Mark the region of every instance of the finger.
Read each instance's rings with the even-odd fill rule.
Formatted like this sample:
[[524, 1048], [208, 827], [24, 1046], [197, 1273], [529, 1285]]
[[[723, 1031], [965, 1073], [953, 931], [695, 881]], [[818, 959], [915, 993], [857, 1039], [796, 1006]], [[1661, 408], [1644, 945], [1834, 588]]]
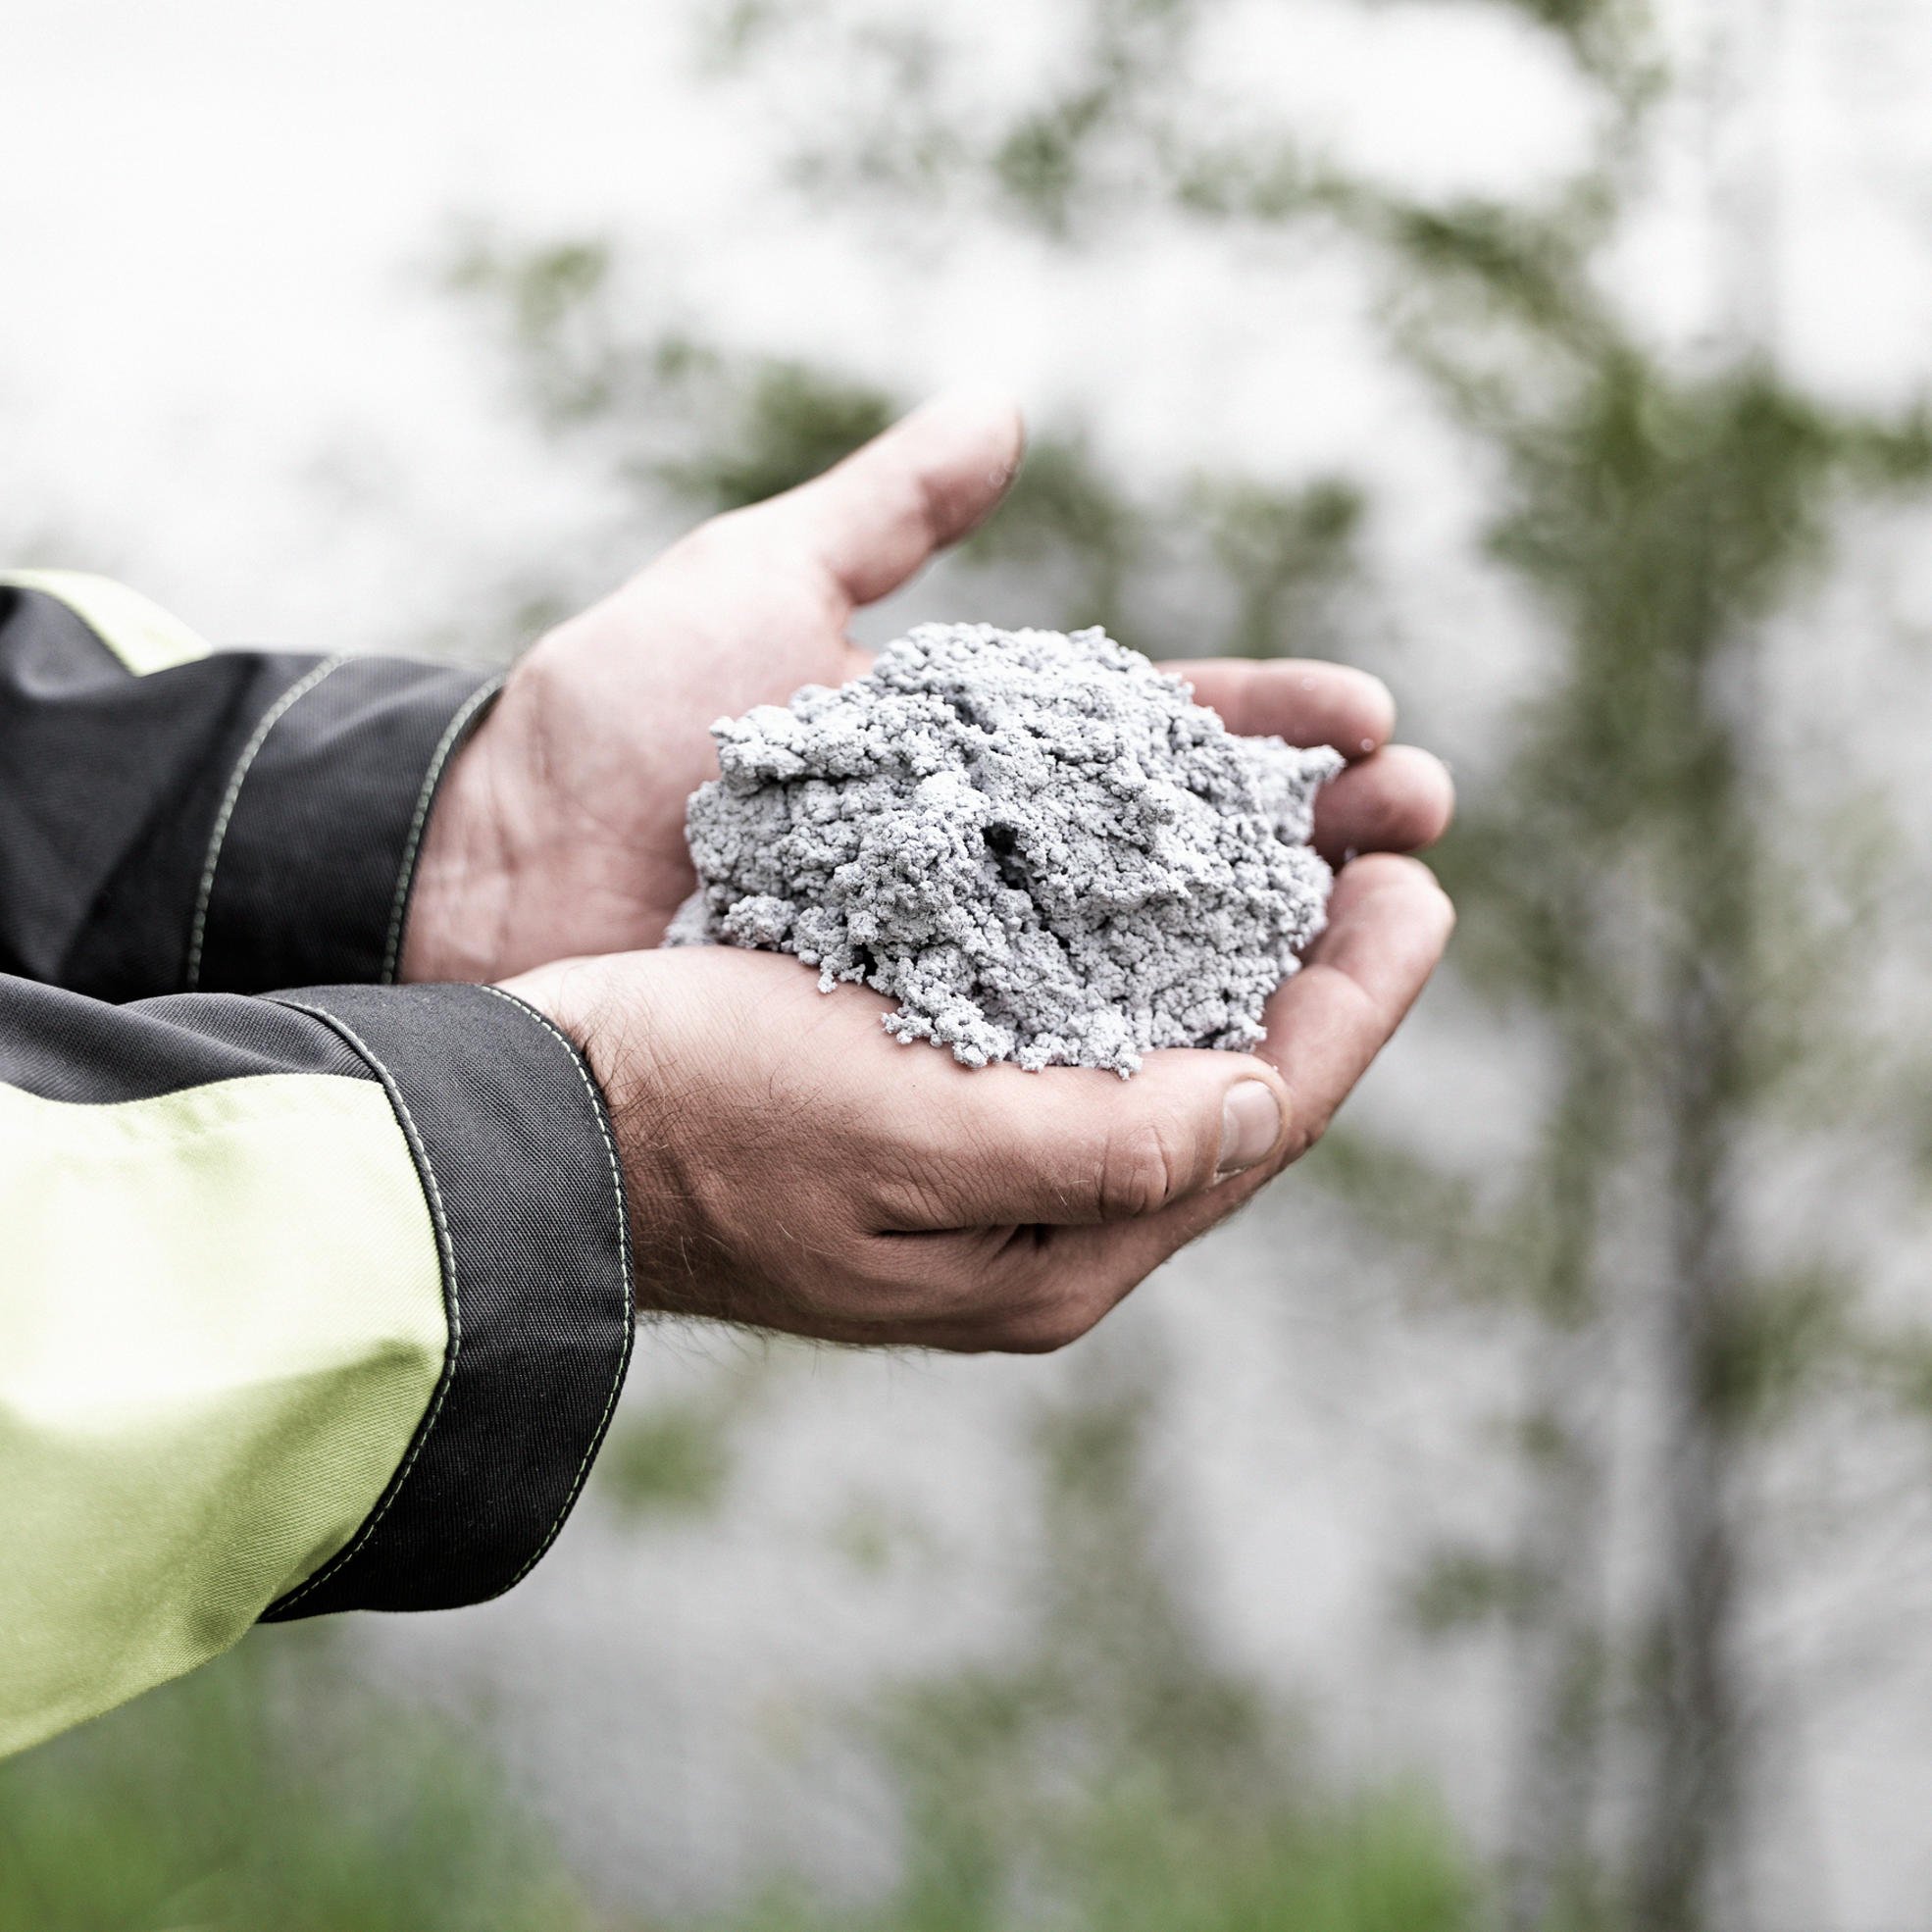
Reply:
[[[1153, 1218], [1071, 1226], [1023, 1226], [969, 1235], [917, 1238], [935, 1243], [934, 1271], [941, 1286], [919, 1316], [897, 1325], [893, 1339], [914, 1345], [960, 1351], [1043, 1352], [1067, 1346], [1089, 1332], [1182, 1246], [1252, 1196], [1266, 1176], [1263, 1168], [1176, 1204]], [[970, 1280], [969, 1292], [950, 1284]]]
[[[1062, 1069], [1033, 1076], [1003, 1065], [971, 1072], [928, 1061], [920, 1069], [944, 1082], [915, 1112], [927, 1124], [898, 1192], [890, 1196], [895, 1227], [933, 1229], [1020, 1224], [1067, 1227], [1153, 1219], [1211, 1190], [1231, 1171], [1274, 1163], [1311, 1144], [1405, 1012], [1440, 957], [1453, 920], [1448, 900], [1425, 868], [1411, 860], [1373, 855], [1343, 868], [1332, 896], [1329, 927], [1300, 972], [1272, 998], [1264, 1014], [1270, 1038], [1258, 1056], [1181, 1050], [1150, 1054], [1132, 1081], [1090, 1070]], [[1235, 1149], [1242, 1121], [1228, 1117], [1238, 1088], [1240, 1116], [1264, 1118], [1256, 1084], [1287, 1108], [1287, 1134], [1268, 1133], [1268, 1150]]]
[[824, 1339], [893, 1344], [953, 1351], [1037, 1353], [1063, 1347], [1091, 1330], [1186, 1238], [1169, 1231], [1175, 1209], [1151, 1221], [1071, 1226], [1026, 1225], [952, 1233], [890, 1236], [892, 1277], [904, 1283], [905, 1307], [871, 1322], [845, 1321]]
[[1317, 793], [1314, 822], [1314, 844], [1333, 863], [1342, 863], [1361, 852], [1412, 851], [1433, 843], [1445, 834], [1453, 813], [1454, 788], [1447, 767], [1432, 754], [1410, 746], [1394, 744], [1344, 770]]
[[1340, 872], [1331, 899], [1328, 926], [1297, 974], [1274, 993], [1263, 1013], [1269, 1036], [1258, 1054], [1280, 1072], [1291, 1093], [1290, 1158], [1311, 1146], [1406, 1014], [1441, 958], [1454, 924], [1453, 907], [1425, 866], [1413, 859], [1378, 853], [1354, 861]]
[[1017, 406], [1002, 396], [963, 391], [941, 395], [917, 410], [817, 478], [741, 514], [758, 525], [761, 540], [779, 533], [797, 541], [825, 571], [847, 607], [873, 602], [906, 582], [937, 552], [969, 534], [992, 511], [1017, 473], [1025, 441]]
[[1269, 1038], [1260, 1057], [1274, 1062], [1288, 1080], [1291, 1109], [1289, 1134], [1274, 1155], [1239, 1175], [1187, 1195], [1152, 1216], [1096, 1225], [1051, 1228], [1029, 1249], [1016, 1243], [1006, 1255], [1000, 1316], [966, 1341], [944, 1344], [1027, 1351], [1060, 1347], [1091, 1327], [1178, 1250], [1246, 1203], [1282, 1164], [1313, 1144], [1407, 1011], [1441, 956], [1454, 922], [1451, 905], [1425, 868], [1413, 860], [1368, 857], [1347, 868], [1337, 883], [1329, 929], [1301, 972], [1276, 994], [1267, 1011]]
[[1387, 741], [1395, 726], [1395, 701], [1382, 680], [1350, 667], [1314, 660], [1225, 660], [1172, 661], [1159, 667], [1191, 682], [1197, 702], [1215, 711], [1231, 731], [1244, 736], [1278, 736], [1296, 745], [1330, 744], [1351, 760], [1371, 753]]
[[946, 1105], [925, 1110], [902, 1184], [883, 1196], [899, 1228], [961, 1229], [1024, 1225], [1082, 1225], [1149, 1216], [1277, 1153], [1286, 1134], [1288, 1094], [1272, 1066], [1246, 1054], [1173, 1049], [1150, 1054], [1131, 1081], [1099, 1070], [1062, 1068], [1032, 1075], [1007, 1065], [973, 1070], [951, 1084]]

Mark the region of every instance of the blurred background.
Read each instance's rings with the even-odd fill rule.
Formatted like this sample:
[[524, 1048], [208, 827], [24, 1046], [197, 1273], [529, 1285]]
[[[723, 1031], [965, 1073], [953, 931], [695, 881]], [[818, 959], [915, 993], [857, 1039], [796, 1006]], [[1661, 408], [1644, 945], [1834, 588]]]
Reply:
[[873, 1357], [663, 1324], [647, 1331], [613, 1438], [568, 1536], [510, 1599], [453, 1615], [265, 1629], [213, 1670], [0, 1768], [0, 1927], [449, 1932], [1909, 1932], [1932, 1906], [1932, 10], [1907, 0], [456, 0], [292, 9], [243, 0], [8, 0], [0, 24], [0, 551], [123, 576], [216, 637], [501, 659], [699, 516], [795, 482], [944, 383], [995, 381], [1025, 399], [1037, 442], [1009, 507], [956, 558], [863, 620], [873, 642], [925, 616], [1107, 627], [1149, 652], [1334, 654], [1381, 673], [1459, 778], [1464, 818], [1437, 859], [1463, 911], [1450, 968], [1321, 1149], [1243, 1220], [1177, 1260], [1085, 1345], [1042, 1361]]

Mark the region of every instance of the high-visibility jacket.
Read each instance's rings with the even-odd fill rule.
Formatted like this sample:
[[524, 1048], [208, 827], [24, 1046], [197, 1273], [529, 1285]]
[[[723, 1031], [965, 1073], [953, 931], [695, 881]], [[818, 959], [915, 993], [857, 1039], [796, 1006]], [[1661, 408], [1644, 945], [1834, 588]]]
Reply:
[[441, 772], [494, 693], [481, 675], [394, 660], [210, 650], [178, 624], [118, 585], [63, 572], [0, 576], [0, 1754], [28, 1745], [214, 1656], [261, 1618], [465, 1604], [507, 1590], [545, 1552], [580, 1492], [616, 1401], [632, 1344], [632, 1296], [622, 1179], [601, 1094], [576, 1048], [534, 1010], [488, 987], [394, 985], [415, 859]]

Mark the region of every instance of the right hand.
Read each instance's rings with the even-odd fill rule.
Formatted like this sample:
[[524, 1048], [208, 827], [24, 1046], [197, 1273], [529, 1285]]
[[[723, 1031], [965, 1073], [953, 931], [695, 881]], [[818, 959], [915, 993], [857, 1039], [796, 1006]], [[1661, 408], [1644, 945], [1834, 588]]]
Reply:
[[1176, 1049], [1151, 1053], [1133, 1080], [1089, 1069], [966, 1068], [930, 1043], [899, 1044], [880, 1025], [890, 1002], [854, 985], [820, 994], [814, 972], [788, 956], [715, 947], [643, 952], [559, 962], [504, 982], [583, 1046], [606, 1093], [626, 1173], [641, 1307], [739, 1322], [831, 1341], [1037, 1352], [1082, 1336], [1174, 1251], [1233, 1211], [1310, 1145], [1399, 1022], [1440, 957], [1453, 920], [1448, 899], [1417, 861], [1378, 854], [1345, 867], [1336, 884], [1328, 931], [1267, 1007], [1268, 1040], [1256, 1054]]
[[[715, 518], [675, 544], [619, 590], [552, 631], [526, 655], [437, 788], [413, 886], [401, 962], [404, 980], [494, 980], [556, 957], [652, 947], [695, 883], [685, 837], [688, 795], [718, 770], [710, 726], [761, 702], [784, 704], [806, 683], [844, 684], [871, 662], [846, 636], [854, 611], [894, 589], [991, 512], [1019, 466], [1023, 433], [1014, 408], [991, 397], [952, 396], [922, 409], [820, 477], [768, 501]], [[1336, 746], [1349, 766], [1317, 800], [1315, 841], [1326, 854], [1417, 847], [1441, 835], [1451, 804], [1448, 773], [1425, 751], [1387, 743], [1395, 717], [1389, 691], [1378, 680], [1342, 665], [1276, 659], [1173, 664], [1235, 732]]]

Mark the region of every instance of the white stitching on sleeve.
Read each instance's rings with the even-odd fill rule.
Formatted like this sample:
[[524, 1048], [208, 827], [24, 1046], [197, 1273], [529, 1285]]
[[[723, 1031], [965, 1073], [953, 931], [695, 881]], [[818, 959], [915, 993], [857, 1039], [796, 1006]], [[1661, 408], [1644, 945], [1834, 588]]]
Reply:
[[335, 1015], [298, 1000], [280, 998], [275, 1002], [304, 1012], [340, 1034], [379, 1073], [425, 1179], [448, 1296], [449, 1347], [432, 1406], [382, 1500], [350, 1544], [296, 1591], [277, 1601], [279, 1608], [288, 1608], [339, 1571], [365, 1545], [403, 1489], [440, 1414], [460, 1357], [462, 1335], [460, 1304], [453, 1245], [432, 1164], [400, 1089], [389, 1070], [354, 1029]]
[[627, 1211], [619, 1161], [605, 1116], [605, 1107], [577, 1048], [547, 1017], [523, 1000], [497, 987], [484, 986], [480, 989], [518, 1008], [544, 1028], [566, 1048], [587, 1094], [608, 1160], [617, 1208], [623, 1296], [624, 1340], [606, 1403], [569, 1490], [547, 1534], [504, 1589], [513, 1589], [543, 1555], [559, 1533], [585, 1481], [598, 1444], [603, 1438], [625, 1377], [635, 1335], [633, 1263]]
[[274, 727], [299, 699], [347, 660], [341, 654], [323, 660], [285, 691], [265, 714], [241, 751], [217, 814], [197, 892], [184, 982], [186, 991], [197, 990], [213, 889], [222, 849], [244, 781]]
[[504, 676], [497, 676], [476, 690], [454, 715], [439, 741], [419, 793], [397, 878], [380, 983], [394, 985], [399, 968], [405, 918], [420, 845], [445, 765], [464, 737], [476, 713], [502, 690]]
[[[432, 1410], [382, 1500], [353, 1542], [292, 1594], [279, 1600], [278, 1608], [288, 1608], [340, 1570], [366, 1543], [400, 1493], [434, 1426], [453, 1379], [461, 1347], [461, 1324], [453, 1246], [440, 1195], [428, 1153], [391, 1073], [352, 1027], [331, 1014], [294, 999], [280, 998], [276, 1002], [300, 1010], [338, 1031], [380, 1073], [426, 1177], [449, 1296], [451, 1339], [448, 1356]], [[604, 1407], [566, 1496], [543, 1539], [498, 1595], [518, 1585], [554, 1543], [586, 1479], [595, 1450], [607, 1428], [627, 1371], [635, 1338], [633, 1258], [621, 1169], [601, 1099], [575, 1045], [546, 1016], [499, 987], [480, 987], [542, 1026], [566, 1050], [590, 1102], [609, 1166], [617, 1209], [623, 1299], [624, 1339]]]

